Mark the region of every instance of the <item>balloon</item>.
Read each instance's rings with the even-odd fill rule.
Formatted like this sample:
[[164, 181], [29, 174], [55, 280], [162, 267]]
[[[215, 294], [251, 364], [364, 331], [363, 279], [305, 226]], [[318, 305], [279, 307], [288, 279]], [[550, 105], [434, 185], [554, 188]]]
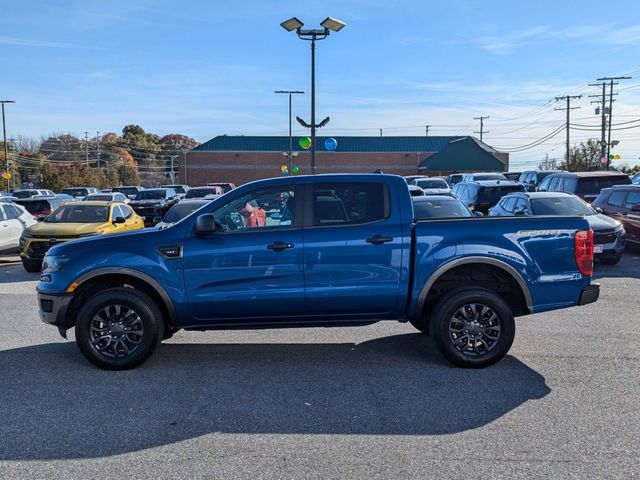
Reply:
[[296, 165], [294, 168], [293, 166], [293, 173], [295, 174], [299, 173], [299, 169]]
[[282, 172], [286, 172], [287, 171], [287, 167], [286, 165], [282, 165], [280, 169], [281, 169]]
[[614, 159], [614, 155], [612, 154], [609, 155], [609, 160], [613, 160]]
[[310, 148], [311, 146], [311, 139], [308, 137], [303, 137], [299, 139], [299, 146], [305, 150]]
[[616, 154], [615, 156], [615, 160], [619, 160], [621, 158], [619, 154]]
[[327, 138], [324, 143], [325, 149], [329, 151], [333, 151], [336, 150], [337, 146], [337, 141], [333, 138]]

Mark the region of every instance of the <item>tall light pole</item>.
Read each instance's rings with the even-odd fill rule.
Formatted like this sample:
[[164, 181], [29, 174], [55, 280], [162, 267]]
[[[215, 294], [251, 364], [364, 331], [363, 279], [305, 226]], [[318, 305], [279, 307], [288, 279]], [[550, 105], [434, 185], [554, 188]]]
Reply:
[[[6, 134], [5, 110], [5, 104], [12, 103], [16, 103], [15, 101], [9, 100], [0, 100], [0, 102], [2, 105], [2, 112], [3, 134], [4, 153], [5, 167], [5, 172], [9, 173], [8, 147], [7, 143]], [[8, 191], [10, 187], [10, 181], [8, 178], [6, 181], [6, 187]]]
[[312, 174], [316, 174], [316, 128], [321, 125], [316, 125], [315, 116], [315, 44], [316, 40], [322, 40], [328, 37], [331, 31], [337, 32], [346, 26], [346, 23], [328, 16], [320, 25], [324, 28], [320, 29], [301, 30], [304, 24], [297, 17], [293, 17], [281, 23], [282, 27], [289, 32], [295, 31], [299, 38], [311, 42], [311, 122], [310, 126], [311, 130], [311, 168]]
[[289, 139], [288, 162], [288, 170], [290, 175], [292, 171], [292, 150], [293, 146], [292, 139], [292, 94], [304, 94], [304, 91], [294, 90], [296, 91], [288, 90], [277, 90], [273, 93], [280, 94], [288, 94], [289, 106]]

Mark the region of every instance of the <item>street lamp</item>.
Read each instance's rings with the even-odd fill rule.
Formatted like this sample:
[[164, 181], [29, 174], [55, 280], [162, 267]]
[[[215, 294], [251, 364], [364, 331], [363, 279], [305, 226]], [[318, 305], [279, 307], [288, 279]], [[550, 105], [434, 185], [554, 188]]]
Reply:
[[316, 40], [322, 40], [328, 37], [331, 31], [337, 32], [346, 26], [346, 23], [328, 16], [321, 24], [322, 29], [314, 29], [302, 30], [304, 23], [295, 17], [293, 17], [281, 23], [282, 27], [289, 32], [295, 31], [299, 38], [311, 42], [311, 143], [311, 168], [312, 174], [316, 174], [316, 128], [320, 125], [316, 125], [315, 118], [315, 44]]
[[[4, 154], [5, 166], [5, 170], [8, 174], [9, 172], [8, 147], [7, 143], [6, 134], [5, 111], [5, 104], [12, 104], [17, 102], [10, 100], [0, 100], [0, 104], [2, 104], [2, 112], [3, 134]], [[6, 183], [7, 192], [10, 187], [10, 180], [7, 178]]]
[[289, 100], [289, 139], [288, 162], [288, 169], [290, 175], [292, 171], [292, 94], [304, 94], [304, 92], [296, 90], [297, 91], [285, 90], [278, 90], [273, 93], [280, 94], [288, 94]]

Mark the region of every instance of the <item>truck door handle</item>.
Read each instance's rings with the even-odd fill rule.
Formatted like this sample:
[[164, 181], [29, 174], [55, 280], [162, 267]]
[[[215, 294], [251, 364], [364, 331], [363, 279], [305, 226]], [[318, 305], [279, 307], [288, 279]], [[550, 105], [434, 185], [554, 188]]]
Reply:
[[393, 237], [387, 237], [380, 235], [373, 235], [373, 236], [366, 239], [366, 242], [375, 245], [380, 245], [384, 243], [393, 241]]
[[266, 248], [273, 251], [282, 251], [286, 249], [293, 248], [295, 244], [291, 243], [287, 243], [280, 241], [276, 241], [266, 246], [268, 247]]

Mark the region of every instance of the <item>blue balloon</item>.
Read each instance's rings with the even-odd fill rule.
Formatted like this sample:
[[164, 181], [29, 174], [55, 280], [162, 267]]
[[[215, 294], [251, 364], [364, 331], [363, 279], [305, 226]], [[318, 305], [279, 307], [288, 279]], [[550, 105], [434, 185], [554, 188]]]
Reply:
[[327, 138], [324, 143], [325, 149], [329, 151], [333, 151], [336, 150], [337, 146], [337, 141], [333, 138]]

